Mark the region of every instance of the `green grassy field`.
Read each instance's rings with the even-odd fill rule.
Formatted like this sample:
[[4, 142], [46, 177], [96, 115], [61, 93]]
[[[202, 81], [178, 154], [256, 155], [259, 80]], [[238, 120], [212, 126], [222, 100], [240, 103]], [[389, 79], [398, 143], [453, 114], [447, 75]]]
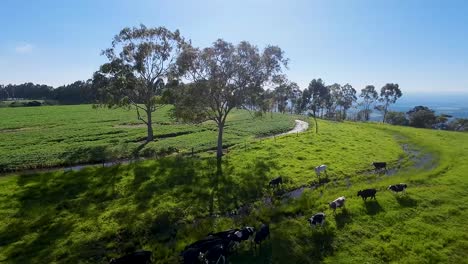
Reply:
[[[199, 125], [177, 124], [169, 116], [169, 106], [156, 112], [154, 130], [156, 140], [148, 144], [144, 144], [146, 136], [146, 127], [141, 125], [136, 118], [135, 111], [129, 111], [121, 109], [93, 109], [90, 104], [77, 106], [45, 106], [29, 108], [0, 108], [0, 172], [43, 167], [64, 166], [82, 163], [95, 163], [107, 160], [122, 159], [138, 156], [150, 157], [175, 152], [191, 152], [192, 148], [197, 152], [208, 150], [216, 147], [216, 126], [211, 121]], [[289, 115], [274, 114], [275, 117], [253, 118], [249, 112], [239, 110], [233, 112], [227, 121], [224, 138], [224, 145], [229, 146], [255, 137], [273, 134], [289, 130], [294, 127], [294, 117]]]
[[[320, 121], [320, 135], [311, 132], [250, 142], [233, 146], [224, 158], [222, 177], [215, 177], [216, 163], [208, 154], [197, 158], [173, 156], [107, 168], [93, 167], [78, 171], [0, 177], [0, 263], [105, 263], [111, 258], [136, 249], [152, 250], [157, 263], [176, 263], [178, 254], [185, 246], [211, 232], [246, 225], [258, 226], [262, 221], [270, 223], [271, 237], [255, 255], [246, 244], [234, 255], [229, 258], [230, 263], [458, 263], [465, 263], [468, 256], [467, 194], [468, 178], [464, 176], [468, 170], [468, 134], [397, 127], [375, 124], [341, 123]], [[328, 183], [314, 190], [305, 191], [300, 198], [284, 201], [267, 188], [268, 181], [281, 174], [285, 179], [284, 189], [288, 190], [318, 181], [312, 169], [319, 164], [329, 165]], [[412, 168], [414, 161], [405, 155], [400, 144], [410, 144], [431, 155], [432, 168]], [[393, 167], [400, 165], [406, 168], [392, 176], [370, 174], [371, 162], [376, 160], [389, 161]], [[320, 210], [327, 214], [326, 228], [315, 230], [309, 227], [306, 219]], [[357, 190], [370, 187], [378, 188], [377, 200], [364, 202], [356, 196]], [[347, 197], [346, 210], [337, 210], [334, 217], [327, 202], [343, 195]], [[407, 195], [395, 195], [386, 190], [386, 186], [400, 182], [408, 183]], [[250, 213], [228, 218], [224, 213], [248, 204]], [[271, 196], [272, 202], [265, 204], [262, 198]], [[210, 210], [220, 217], [209, 217]]]

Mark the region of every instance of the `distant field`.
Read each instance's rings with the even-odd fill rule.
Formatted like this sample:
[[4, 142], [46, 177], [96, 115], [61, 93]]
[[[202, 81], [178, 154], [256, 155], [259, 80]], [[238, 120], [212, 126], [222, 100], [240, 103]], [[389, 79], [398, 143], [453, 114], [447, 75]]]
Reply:
[[[154, 124], [155, 141], [145, 145], [146, 129], [136, 118], [136, 112], [119, 109], [92, 109], [91, 105], [79, 105], [77, 106], [44, 106], [38, 107], [0, 108], [0, 172], [21, 169], [36, 168], [56, 166], [66, 166], [79, 163], [91, 163], [140, 156], [152, 156], [175, 152], [190, 152], [192, 148], [197, 152], [215, 148], [217, 133], [215, 123], [207, 122], [199, 125], [179, 124], [169, 118], [169, 106], [155, 113]], [[273, 117], [254, 118], [247, 111], [239, 110], [233, 112], [228, 119], [224, 139], [225, 146], [229, 146], [254, 137], [268, 135], [286, 131], [294, 127], [294, 117], [290, 115], [274, 114]]]

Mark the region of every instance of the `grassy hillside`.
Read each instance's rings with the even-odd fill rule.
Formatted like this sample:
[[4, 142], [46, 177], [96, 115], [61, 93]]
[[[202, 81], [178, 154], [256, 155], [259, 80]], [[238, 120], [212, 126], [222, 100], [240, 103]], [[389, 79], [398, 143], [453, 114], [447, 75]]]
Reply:
[[[14, 170], [40, 167], [63, 166], [80, 163], [93, 163], [105, 160], [121, 159], [136, 156], [152, 156], [174, 152], [189, 152], [193, 147], [195, 152], [202, 151], [216, 147], [217, 128], [211, 121], [198, 125], [179, 124], [170, 119], [169, 112], [170, 107], [163, 108], [155, 113], [154, 130], [156, 141], [145, 145], [146, 127], [137, 121], [135, 112], [121, 109], [92, 109], [91, 105], [79, 105], [75, 106], [48, 106], [32, 108], [0, 108], [0, 172]], [[275, 114], [273, 118], [254, 118], [246, 111], [237, 110], [233, 112], [229, 117], [225, 131], [224, 144], [228, 146], [245, 140], [249, 138], [286, 131], [294, 127], [294, 117], [290, 115]]]
[[[271, 223], [271, 238], [256, 255], [246, 245], [230, 258], [231, 263], [314, 263], [321, 261], [328, 263], [463, 263], [468, 252], [466, 214], [468, 180], [464, 175], [468, 168], [468, 134], [365, 124], [321, 122], [321, 134], [316, 135], [311, 132], [237, 145], [224, 157], [223, 176], [216, 179], [214, 160], [207, 157], [195, 158], [169, 157], [121, 166], [106, 168], [88, 168], [81, 171], [12, 176], [0, 178], [0, 260], [9, 263], [105, 263], [110, 258], [135, 249], [146, 249], [154, 252], [157, 263], [175, 263], [179, 252], [185, 245], [201, 238], [209, 232], [245, 225], [259, 225], [261, 221]], [[269, 179], [282, 174], [286, 180], [284, 191], [318, 181], [311, 168], [321, 163], [329, 165], [328, 183], [314, 190], [306, 190], [299, 199], [284, 200], [266, 187]], [[436, 165], [413, 168], [415, 157], [406, 156], [400, 144], [410, 144], [431, 155], [429, 162]], [[389, 176], [372, 174], [370, 163], [375, 160], [391, 162], [392, 167], [403, 166], [397, 175]], [[311, 229], [305, 219], [320, 211], [327, 213], [327, 223], [324, 229]], [[347, 208], [334, 216], [326, 203], [342, 195], [347, 197]], [[377, 200], [365, 203], [355, 195], [359, 189], [373, 187], [378, 189]], [[394, 195], [385, 189], [389, 184], [404, 182], [408, 183], [407, 195]], [[226, 212], [243, 206], [244, 212], [234, 217], [227, 217]], [[209, 217], [210, 209], [219, 217]]]

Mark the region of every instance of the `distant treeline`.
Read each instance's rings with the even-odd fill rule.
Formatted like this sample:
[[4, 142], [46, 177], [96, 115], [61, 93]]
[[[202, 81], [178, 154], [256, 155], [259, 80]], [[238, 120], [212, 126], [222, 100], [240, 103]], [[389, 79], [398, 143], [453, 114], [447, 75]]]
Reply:
[[27, 100], [39, 100], [52, 101], [61, 104], [80, 104], [93, 103], [95, 98], [95, 93], [91, 86], [91, 80], [86, 81], [77, 81], [71, 84], [65, 85], [55, 88], [51, 86], [31, 83], [27, 83], [16, 85], [17, 84], [0, 85], [0, 101], [24, 99]]

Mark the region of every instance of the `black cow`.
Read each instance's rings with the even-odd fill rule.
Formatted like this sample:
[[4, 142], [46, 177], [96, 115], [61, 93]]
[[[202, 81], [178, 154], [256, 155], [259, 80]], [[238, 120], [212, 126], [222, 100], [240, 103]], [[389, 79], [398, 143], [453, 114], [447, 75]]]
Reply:
[[376, 198], [375, 195], [377, 191], [376, 189], [364, 189], [366, 190], [362, 190], [358, 191], [357, 196], [362, 196], [360, 197], [364, 200], [367, 200], [368, 197], [375, 199]]
[[110, 264], [147, 264], [151, 263], [151, 260], [152, 252], [148, 251], [138, 251], [140, 252], [135, 252], [124, 256], [117, 259], [111, 259]]
[[375, 168], [376, 171], [385, 170], [386, 172], [387, 163], [385, 162], [373, 162], [372, 164]]
[[387, 189], [392, 191], [396, 193], [400, 192], [404, 192], [406, 190], [407, 186], [406, 184], [402, 183], [394, 185], [390, 185]]
[[314, 215], [310, 218], [309, 217], [308, 221], [310, 224], [310, 225], [315, 227], [315, 226], [319, 225], [323, 226], [325, 222], [325, 213], [321, 212]]
[[210, 236], [195, 242], [185, 247], [184, 251], [180, 255], [183, 259], [182, 263], [186, 264], [207, 263], [205, 262], [211, 263], [206, 259], [208, 254], [210, 258], [214, 258], [213, 256], [217, 255], [220, 250], [222, 250], [223, 260], [228, 253], [228, 249], [232, 241], [228, 239], [224, 239], [214, 236], [210, 235]]
[[273, 187], [277, 187], [280, 185], [278, 184], [283, 184], [283, 181], [281, 176], [280, 176], [276, 178], [271, 180], [269, 183], [269, 186]]
[[266, 238], [270, 236], [270, 232], [269, 227], [267, 224], [262, 224], [260, 228], [256, 233], [254, 238], [255, 246], [255, 248], [257, 244], [261, 244], [262, 241], [266, 239]]

